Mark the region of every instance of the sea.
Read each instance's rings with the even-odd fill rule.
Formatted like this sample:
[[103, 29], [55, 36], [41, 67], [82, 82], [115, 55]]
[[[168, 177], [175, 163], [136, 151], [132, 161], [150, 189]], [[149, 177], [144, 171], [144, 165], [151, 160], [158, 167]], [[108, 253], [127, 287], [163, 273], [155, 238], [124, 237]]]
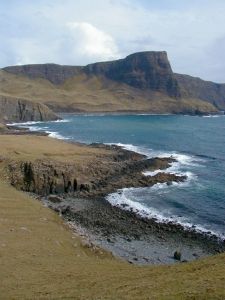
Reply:
[[[162, 184], [157, 184], [152, 187], [140, 188], [125, 188], [107, 196], [106, 199], [113, 205], [119, 206], [124, 209], [132, 209], [138, 214], [146, 217], [153, 218], [159, 222], [172, 222], [181, 224], [186, 228], [190, 228], [210, 234], [216, 234], [220, 239], [225, 239], [225, 115], [206, 116], [166, 115], [150, 115], [146, 114], [136, 115], [120, 115], [90, 114], [84, 115], [62, 114], [62, 120], [53, 122], [31, 122], [19, 124], [23, 127], [28, 127], [32, 130], [44, 131], [49, 133], [50, 137], [70, 141], [76, 141], [88, 144], [95, 143], [116, 144], [123, 148], [143, 154], [147, 157], [174, 157], [177, 161], [165, 172], [186, 175], [187, 179], [184, 183]], [[153, 172], [145, 172], [144, 176], [153, 176], [161, 171], [157, 170]]]

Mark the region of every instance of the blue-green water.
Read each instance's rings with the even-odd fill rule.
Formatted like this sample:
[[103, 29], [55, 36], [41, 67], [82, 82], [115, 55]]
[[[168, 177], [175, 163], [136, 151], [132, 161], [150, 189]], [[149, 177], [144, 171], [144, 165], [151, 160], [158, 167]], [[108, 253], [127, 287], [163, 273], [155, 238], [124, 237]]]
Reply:
[[[189, 177], [186, 182], [169, 186], [165, 184], [159, 184], [151, 188], [125, 189], [121, 192], [109, 195], [107, 200], [116, 205], [127, 204], [145, 215], [157, 217], [161, 221], [171, 220], [189, 226], [195, 225], [198, 229], [215, 232], [221, 236], [225, 236], [225, 116], [212, 117], [180, 116], [170, 115], [166, 116], [154, 115], [119, 115], [115, 116], [103, 115], [85, 115], [63, 115], [64, 122], [49, 122], [37, 123], [29, 125], [32, 130], [38, 129], [52, 132], [50, 136], [88, 143], [94, 142], [119, 144], [124, 147], [145, 154], [150, 157], [157, 156], [174, 156], [178, 161], [168, 171], [185, 174]], [[150, 173], [148, 175], [155, 175]]]

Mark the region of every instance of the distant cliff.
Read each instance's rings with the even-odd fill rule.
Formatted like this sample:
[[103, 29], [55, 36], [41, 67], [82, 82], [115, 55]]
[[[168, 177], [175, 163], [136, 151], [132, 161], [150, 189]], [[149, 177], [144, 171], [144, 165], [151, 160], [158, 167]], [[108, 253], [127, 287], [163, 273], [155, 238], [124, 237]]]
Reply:
[[153, 91], [160, 91], [165, 93], [172, 97], [179, 97], [180, 93], [176, 78], [173, 74], [170, 64], [168, 60], [166, 52], [140, 52], [128, 56], [124, 59], [121, 59], [116, 61], [91, 64], [85, 67], [84, 66], [84, 71], [89, 74], [102, 75], [112, 80], [124, 83], [136, 88], [143, 89], [149, 89]]
[[6, 123], [15, 122], [39, 121], [44, 121], [55, 120], [59, 119], [48, 107], [42, 104], [38, 103], [34, 103], [30, 101], [24, 99], [16, 98], [0, 95], [0, 122]]
[[215, 106], [220, 110], [221, 110], [225, 111], [225, 84], [220, 84], [208, 81], [205, 81], [199, 78], [190, 76], [189, 75], [175, 74], [175, 78], [176, 78], [180, 88], [181, 97], [192, 98], [194, 97], [202, 100], [207, 101]]
[[[43, 64], [5, 67], [0, 74], [0, 92], [25, 97], [32, 100], [37, 100], [42, 102], [55, 111], [74, 112], [139, 112], [162, 113], [184, 113], [197, 114], [214, 113], [220, 110], [225, 110], [225, 84], [217, 84], [189, 76], [173, 73], [166, 52], [141, 52], [132, 54], [123, 59], [113, 61], [96, 63], [85, 66], [64, 66], [53, 64]], [[9, 78], [5, 74], [15, 74], [17, 76]], [[40, 82], [40, 78], [48, 82]], [[30, 80], [26, 82], [26, 78]], [[1, 80], [1, 73], [3, 76]]]
[[4, 68], [2, 69], [4, 70], [11, 73], [16, 74], [27, 76], [32, 79], [41, 78], [47, 79], [48, 80], [54, 84], [60, 84], [67, 80], [68, 79], [81, 73], [82, 71], [82, 67], [70, 66], [66, 66], [54, 64], [29, 64], [31, 65], [26, 65], [12, 66]]
[[173, 97], [180, 96], [180, 93], [176, 78], [173, 74], [166, 52], [140, 52], [128, 56], [124, 59], [108, 62], [103, 62], [91, 64], [84, 67], [76, 66], [62, 66], [54, 64], [35, 65], [13, 66], [4, 68], [4, 70], [15, 74], [27, 75], [30, 78], [43, 78], [48, 80], [54, 84], [60, 84], [70, 78], [83, 73], [90, 75], [104, 76], [109, 79], [126, 84], [135, 88], [144, 89], [149, 89], [155, 91], [161, 91]]

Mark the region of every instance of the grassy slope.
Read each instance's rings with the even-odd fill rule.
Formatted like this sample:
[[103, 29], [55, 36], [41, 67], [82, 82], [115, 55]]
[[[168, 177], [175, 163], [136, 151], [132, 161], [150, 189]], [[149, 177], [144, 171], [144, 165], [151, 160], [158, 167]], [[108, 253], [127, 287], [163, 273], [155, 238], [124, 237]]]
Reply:
[[[71, 231], [54, 212], [44, 207], [36, 200], [31, 199], [28, 195], [16, 190], [0, 179], [0, 277], [1, 281], [0, 288], [0, 299], [105, 299], [138, 299], [225, 299], [225, 270], [224, 266], [225, 258], [224, 254], [193, 262], [171, 266], [158, 266], [140, 267], [128, 264], [111, 257], [111, 255], [102, 251], [97, 251], [82, 244], [80, 238], [74, 235]], [[81, 163], [84, 158], [90, 159], [106, 154], [100, 150], [91, 150], [79, 145], [75, 146], [45, 137], [17, 136], [0, 136], [1, 150], [1, 157], [13, 159], [28, 159], [32, 160], [46, 157], [46, 154], [57, 160], [75, 160]], [[0, 167], [5, 164], [1, 162]], [[61, 156], [60, 152], [66, 155]]]
[[54, 110], [60, 112], [65, 111], [69, 112], [80, 111], [97, 112], [106, 111], [110, 112], [117, 111], [149, 111], [155, 113], [179, 112], [198, 109], [204, 112], [209, 111], [213, 112], [216, 109], [210, 104], [201, 100], [191, 99], [176, 100], [160, 93], [146, 92], [132, 88], [127, 85], [114, 82], [101, 77], [92, 76], [88, 77], [85, 73], [68, 80], [61, 85], [55, 86], [48, 81], [43, 79], [28, 79], [27, 77], [15, 75], [0, 70], [0, 93], [3, 94], [26, 98], [27, 99], [44, 103]]
[[36, 159], [46, 160], [53, 159], [62, 162], [76, 162], [77, 165], [85, 165], [92, 161], [95, 158], [107, 155], [111, 155], [113, 152], [107, 150], [88, 147], [82, 144], [72, 144], [62, 141], [44, 136], [21, 135], [0, 135], [1, 150], [0, 155], [5, 158], [8, 158], [12, 160], [26, 160], [33, 161]]

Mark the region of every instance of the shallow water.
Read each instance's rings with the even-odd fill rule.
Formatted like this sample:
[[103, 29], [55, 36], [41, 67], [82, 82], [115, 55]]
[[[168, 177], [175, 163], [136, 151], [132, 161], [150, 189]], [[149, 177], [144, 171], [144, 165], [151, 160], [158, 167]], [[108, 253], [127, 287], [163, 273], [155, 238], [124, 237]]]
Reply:
[[[115, 205], [127, 204], [145, 216], [156, 217], [161, 221], [166, 221], [170, 220], [181, 223], [186, 226], [195, 226], [200, 230], [214, 232], [221, 236], [225, 236], [225, 116], [210, 117], [163, 115], [92, 115], [63, 115], [64, 120], [60, 122], [53, 122], [33, 123], [29, 124], [30, 130], [41, 130], [50, 132], [52, 137], [63, 138], [88, 143], [96, 142], [103, 143], [115, 143], [125, 148], [145, 154], [149, 157], [160, 156], [174, 156], [178, 161], [167, 171], [185, 174], [189, 177], [186, 182], [169, 186], [165, 184], [158, 184], [151, 188], [126, 189], [108, 196], [108, 200]], [[151, 176], [156, 173], [145, 173], [146, 176]]]

